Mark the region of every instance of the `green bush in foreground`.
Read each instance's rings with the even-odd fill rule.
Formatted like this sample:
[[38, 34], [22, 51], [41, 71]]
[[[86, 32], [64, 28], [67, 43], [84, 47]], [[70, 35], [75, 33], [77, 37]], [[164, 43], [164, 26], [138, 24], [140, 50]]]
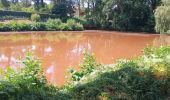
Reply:
[[7, 70], [1, 70], [0, 79], [0, 99], [3, 100], [53, 100], [60, 99], [62, 98], [64, 100], [64, 98], [69, 98], [69, 96], [65, 95], [64, 96], [64, 92], [61, 93], [57, 87], [50, 85], [47, 84], [47, 81], [42, 72], [41, 65], [40, 61], [32, 56], [28, 53], [26, 57], [22, 61], [23, 66], [24, 68], [17, 69], [13, 69], [9, 67], [8, 66]]
[[70, 92], [73, 96], [74, 99], [79, 100], [84, 100], [88, 99], [90, 100], [101, 99], [122, 100], [169, 100], [170, 98], [170, 47], [164, 47], [156, 48], [152, 47], [154, 48], [145, 48], [144, 53], [144, 55], [139, 57], [139, 58], [132, 60], [121, 60], [115, 64], [113, 65], [102, 65], [94, 68], [92, 72], [89, 73], [91, 74], [87, 74], [82, 77], [77, 81], [72, 81], [73, 85]]

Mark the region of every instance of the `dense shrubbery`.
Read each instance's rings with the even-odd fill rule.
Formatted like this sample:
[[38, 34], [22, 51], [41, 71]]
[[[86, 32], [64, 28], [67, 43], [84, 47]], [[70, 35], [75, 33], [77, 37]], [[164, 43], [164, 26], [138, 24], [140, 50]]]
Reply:
[[162, 0], [162, 5], [157, 8], [155, 12], [156, 25], [155, 28], [157, 32], [162, 33], [170, 33], [169, 29], [170, 31], [170, 1], [168, 0]]
[[69, 19], [67, 23], [63, 23], [60, 19], [50, 19], [48, 20], [46, 21], [48, 22], [19, 22], [14, 20], [6, 23], [0, 23], [0, 31], [62, 31], [60, 30], [67, 31], [76, 31], [77, 29], [77, 31], [81, 30], [79, 31], [83, 30], [83, 25], [82, 25], [79, 23], [73, 20], [71, 22]]
[[64, 88], [58, 88], [54, 86], [48, 85], [46, 80], [43, 75], [40, 62], [36, 59], [34, 59], [29, 55], [23, 60], [24, 68], [12, 70], [14, 69], [9, 68], [5, 71], [3, 70], [1, 71], [0, 92], [0, 98], [3, 100], [12, 99], [29, 100], [54, 100], [58, 99], [65, 100], [97, 100], [95, 99], [104, 100], [145, 100], [170, 100], [170, 46], [162, 47], [158, 48], [154, 47], [149, 47], [144, 49], [144, 54], [136, 59], [130, 60], [121, 60], [115, 64], [111, 65], [104, 65], [96, 64], [94, 57], [88, 53], [85, 54], [85, 58], [80, 67], [80, 71], [76, 71], [70, 68], [72, 82], [70, 80], [70, 84], [65, 86]]
[[[21, 18], [26, 18], [30, 19], [32, 14], [35, 14], [32, 12], [28, 12], [14, 11], [6, 11], [0, 10], [0, 17], [6, 16], [4, 17], [9, 16], [11, 16]], [[38, 13], [40, 16], [40, 18], [45, 20], [49, 18], [58, 18], [58, 16], [53, 14], [44, 14]]]
[[69, 98], [69, 96], [64, 95], [64, 92], [61, 93], [57, 87], [50, 85], [47, 84], [47, 81], [42, 72], [41, 65], [40, 61], [34, 57], [29, 54], [27, 54], [26, 58], [22, 60], [22, 63], [24, 68], [17, 69], [7, 68], [7, 70], [1, 70], [0, 79], [0, 96], [1, 100], [54, 100], [59, 99]]
[[119, 0], [94, 0], [91, 2], [91, 6], [89, 3], [90, 8], [86, 10], [86, 17], [88, 20], [88, 22], [89, 24], [99, 28], [115, 30], [122, 31], [138, 31], [153, 32], [155, 24], [154, 13], [153, 13], [157, 5], [159, 4], [160, 0]]
[[[156, 48], [152, 47], [154, 48], [145, 48], [144, 53], [144, 55], [139, 57], [139, 58], [132, 60], [122, 60], [117, 63], [113, 65], [101, 65], [97, 67], [92, 67], [93, 70], [89, 73], [80, 78], [78, 81], [74, 81], [71, 90], [72, 96], [73, 94], [74, 99], [79, 100], [79, 99], [83, 100], [87, 99], [87, 98], [92, 100], [99, 99], [104, 99], [109, 100], [107, 99], [124, 100], [168, 100], [170, 97], [170, 47], [164, 47]], [[74, 76], [75, 78], [75, 74], [73, 74]]]

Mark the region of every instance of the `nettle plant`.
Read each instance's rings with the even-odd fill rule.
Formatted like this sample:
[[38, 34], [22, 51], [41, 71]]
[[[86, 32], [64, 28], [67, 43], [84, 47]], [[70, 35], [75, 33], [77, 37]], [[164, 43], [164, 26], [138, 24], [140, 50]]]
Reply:
[[72, 81], [78, 81], [83, 77], [91, 73], [92, 73], [96, 66], [97, 67], [99, 64], [96, 63], [96, 60], [93, 54], [92, 54], [86, 50], [84, 50], [83, 55], [84, 53], [84, 57], [82, 61], [78, 67], [81, 69], [79, 71], [75, 70], [72, 68], [69, 69], [70, 74], [71, 72], [71, 77]]

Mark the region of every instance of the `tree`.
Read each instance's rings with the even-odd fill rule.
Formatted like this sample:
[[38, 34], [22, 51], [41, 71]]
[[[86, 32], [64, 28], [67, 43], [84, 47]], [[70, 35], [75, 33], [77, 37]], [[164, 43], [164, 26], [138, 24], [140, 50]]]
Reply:
[[44, 0], [33, 0], [34, 4], [35, 11], [36, 10], [38, 10], [42, 7], [44, 7]]
[[10, 5], [9, 1], [7, 0], [1, 0], [1, 5], [2, 3], [3, 8], [8, 9]]
[[52, 10], [52, 14], [54, 14], [58, 15], [61, 19], [65, 19], [65, 18], [73, 16], [74, 10], [74, 5], [72, 1], [70, 0], [60, 0], [62, 1], [58, 1], [58, 3], [53, 6]]
[[168, 0], [162, 0], [162, 2], [161, 6], [157, 7], [156, 11], [155, 12], [156, 26], [155, 25], [156, 32], [161, 33], [170, 33], [170, 1]]
[[21, 3], [24, 7], [30, 7], [31, 5], [32, 0], [22, 0]]
[[88, 0], [89, 6], [90, 7], [86, 9], [89, 9], [87, 13], [89, 13], [86, 15], [89, 15], [88, 18], [89, 19], [93, 20], [94, 23], [103, 28], [108, 28], [116, 30], [127, 31], [154, 31], [154, 14], [153, 12], [155, 7], [158, 3], [159, 0], [90, 0], [90, 3]]

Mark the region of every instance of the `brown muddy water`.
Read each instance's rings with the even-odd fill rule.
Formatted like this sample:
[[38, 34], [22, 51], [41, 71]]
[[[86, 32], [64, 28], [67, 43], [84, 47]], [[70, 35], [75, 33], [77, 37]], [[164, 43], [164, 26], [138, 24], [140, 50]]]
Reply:
[[60, 86], [64, 83], [67, 75], [67, 70], [69, 66], [73, 66], [75, 68], [79, 64], [83, 57], [82, 53], [85, 48], [91, 52], [93, 52], [96, 58], [98, 63], [109, 64], [114, 63], [117, 59], [124, 58], [129, 59], [136, 56], [142, 54], [141, 50], [148, 45], [158, 46], [162, 44], [170, 44], [170, 36], [163, 36], [151, 34], [135, 33], [110, 32], [106, 31], [83, 31], [81, 32], [29, 32], [21, 33], [23, 32], [13, 33], [0, 33], [0, 67], [4, 69], [7, 65], [13, 67], [20, 66], [18, 64], [20, 57], [24, 57], [24, 52], [29, 51], [33, 52], [37, 56], [42, 60], [43, 69], [46, 76], [49, 82], [56, 84]]

